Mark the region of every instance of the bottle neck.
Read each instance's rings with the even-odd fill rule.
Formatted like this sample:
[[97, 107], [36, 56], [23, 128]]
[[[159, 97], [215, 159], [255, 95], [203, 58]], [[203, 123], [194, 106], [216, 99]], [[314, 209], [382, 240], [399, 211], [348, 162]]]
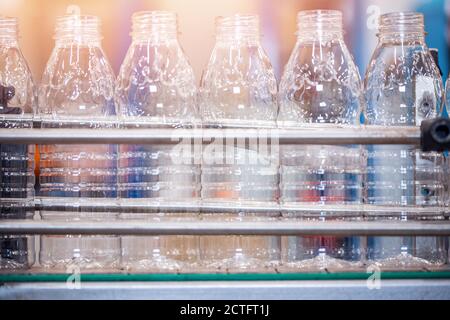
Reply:
[[100, 46], [102, 38], [100, 31], [100, 18], [93, 16], [88, 16], [69, 15], [58, 18], [55, 30], [55, 40], [57, 46], [63, 46], [76, 44], [82, 46]]
[[395, 13], [389, 13], [380, 16], [378, 37], [382, 43], [386, 42], [391, 43], [404, 43], [420, 45], [425, 45], [424, 19], [422, 14], [413, 12], [397, 12]]
[[297, 16], [297, 38], [301, 41], [329, 41], [337, 39], [342, 40], [344, 35], [342, 18], [342, 14], [340, 11], [332, 10], [308, 10], [306, 11], [300, 11]]
[[156, 11], [149, 11], [147, 12], [139, 12], [134, 14], [132, 18], [132, 31], [131, 35], [134, 42], [155, 42], [178, 41], [178, 29], [177, 16], [174, 12]]
[[261, 35], [260, 34], [259, 19], [257, 15], [236, 15], [228, 17], [220, 17], [216, 18], [216, 42], [224, 42], [228, 43], [233, 42], [248, 42], [257, 44], [260, 40]]
[[17, 18], [8, 17], [0, 16], [0, 44], [4, 46], [18, 46], [18, 22]]
[[380, 43], [385, 44], [383, 43], [396, 44], [403, 44], [407, 43], [409, 45], [415, 45], [424, 46], [426, 45], [425, 38], [425, 34], [417, 33], [412, 34], [410, 33], [406, 34], [402, 33], [392, 33], [388, 34], [380, 34], [378, 35]]

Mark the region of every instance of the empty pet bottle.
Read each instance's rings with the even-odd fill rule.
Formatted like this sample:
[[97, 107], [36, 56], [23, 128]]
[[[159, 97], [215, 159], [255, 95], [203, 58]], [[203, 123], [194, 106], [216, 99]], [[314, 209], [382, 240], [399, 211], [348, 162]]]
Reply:
[[[279, 107], [278, 124], [282, 127], [307, 127], [313, 130], [317, 128], [339, 130], [339, 126], [359, 124], [362, 105], [362, 86], [358, 70], [344, 42], [342, 16], [341, 12], [332, 10], [299, 11], [297, 19], [298, 24], [297, 41], [283, 74], [279, 91]], [[356, 146], [306, 145], [308, 146], [281, 146], [280, 193], [281, 204], [302, 205], [324, 205], [361, 204], [363, 199], [364, 154], [361, 147]], [[343, 260], [358, 260], [360, 256], [360, 240], [355, 237], [283, 237], [283, 261], [288, 264], [316, 268], [347, 265]], [[325, 206], [323, 212], [306, 212], [302, 214], [288, 214], [293, 218], [320, 220], [342, 219], [338, 212], [325, 211]], [[352, 217], [358, 219], [357, 214]]]
[[[365, 82], [366, 116], [367, 124], [383, 126], [420, 126], [422, 120], [436, 117], [441, 110], [443, 99], [443, 86], [439, 71], [425, 43], [424, 20], [422, 14], [411, 12], [398, 12], [381, 15], [379, 22], [378, 44], [374, 52], [367, 71]], [[416, 214], [408, 214], [408, 208], [432, 206], [438, 207], [443, 205], [444, 194], [442, 155], [434, 152], [422, 153], [415, 146], [403, 145], [381, 146], [368, 146], [367, 189], [367, 200], [369, 204], [397, 206], [405, 207], [405, 211], [390, 217], [402, 220], [421, 219], [426, 218]], [[442, 243], [443, 239], [434, 237], [369, 237], [368, 242], [368, 258], [379, 262], [387, 266], [402, 267], [423, 266], [433, 262], [440, 262], [443, 252]]]
[[[35, 103], [35, 93], [31, 73], [19, 47], [18, 40], [18, 22], [16, 18], [0, 16], [0, 128], [6, 129], [23, 128], [31, 128]], [[0, 144], [0, 219], [21, 219], [32, 218], [34, 214], [34, 145], [18, 144]], [[25, 268], [34, 263], [34, 238], [23, 236], [2, 236], [0, 238], [0, 268]]]
[[[132, 42], [121, 68], [116, 87], [116, 101], [124, 128], [180, 128], [194, 128], [197, 116], [196, 96], [197, 92], [193, 70], [179, 43], [176, 13], [160, 11], [136, 12], [132, 19]], [[200, 164], [195, 162], [194, 153], [179, 153], [179, 145], [120, 145], [119, 162], [119, 194], [124, 213], [128, 204], [157, 204], [194, 203], [198, 201], [200, 192]], [[185, 268], [198, 262], [198, 237], [190, 236], [175, 236], [145, 237], [127, 236], [122, 238], [122, 264], [128, 268], [143, 268], [172, 269]], [[152, 212], [144, 209], [132, 211], [121, 216], [126, 219], [149, 219], [167, 221], [171, 219], [198, 219], [198, 213]]]
[[[58, 18], [55, 30], [55, 46], [43, 75], [39, 92], [39, 114], [42, 119], [42, 128], [86, 128], [99, 129], [114, 125], [115, 107], [113, 98], [114, 92], [114, 75], [101, 47], [100, 19], [94, 16], [82, 16], [74, 14]], [[40, 169], [40, 194], [44, 208], [41, 212], [42, 219], [53, 220], [110, 220], [116, 215], [109, 210], [114, 206], [117, 195], [117, 145], [66, 145], [40, 145], [41, 164]], [[120, 259], [120, 238], [113, 236], [95, 236], [69, 235], [65, 236], [41, 236], [40, 263], [48, 267], [66, 267], [73, 263], [85, 268], [115, 267]], [[100, 130], [93, 130], [93, 135], [101, 134]]]
[[[257, 128], [274, 126], [277, 114], [276, 93], [276, 81], [271, 64], [260, 42], [259, 18], [255, 15], [235, 15], [228, 17], [220, 17], [216, 19], [216, 42], [207, 68], [204, 72], [201, 83], [201, 98], [200, 102], [203, 124], [210, 127], [237, 128]], [[267, 147], [267, 141], [260, 141], [256, 144], [217, 139], [212, 144], [204, 146], [202, 170], [202, 202], [238, 205], [243, 203], [261, 206], [276, 204], [278, 197], [278, 154]], [[201, 256], [211, 267], [231, 267], [244, 268], [263, 265], [279, 258], [278, 237], [234, 237], [201, 237]], [[257, 218], [251, 210], [239, 210], [230, 214], [215, 214], [210, 217], [220, 220], [243, 220]]]

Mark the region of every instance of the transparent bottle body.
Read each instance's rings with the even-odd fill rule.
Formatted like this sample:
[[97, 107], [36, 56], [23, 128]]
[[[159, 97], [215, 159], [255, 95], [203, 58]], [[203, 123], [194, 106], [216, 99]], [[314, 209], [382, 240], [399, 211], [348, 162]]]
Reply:
[[[197, 90], [193, 71], [175, 35], [160, 31], [154, 34], [148, 33], [144, 39], [134, 39], [123, 63], [117, 82], [116, 99], [124, 129], [133, 127], [148, 128], [195, 128], [198, 118], [196, 99]], [[200, 165], [191, 142], [182, 141], [179, 145], [119, 145], [119, 166], [118, 181], [120, 201], [122, 205], [143, 203], [168, 204], [190, 204], [199, 202], [200, 190]], [[182, 270], [195, 266], [198, 262], [198, 236], [123, 236], [122, 241], [122, 266], [132, 269], [165, 269]], [[198, 212], [164, 212], [143, 210], [123, 214], [122, 219], [147, 219], [151, 221], [170, 221], [179, 220], [194, 221], [198, 219]], [[166, 19], [175, 23], [175, 17], [172, 13], [157, 12], [148, 14], [149, 19]], [[177, 28], [173, 25], [147, 25], [150, 29], [159, 26], [166, 29]]]
[[[209, 63], [202, 77], [200, 109], [204, 126], [209, 127], [238, 128], [269, 128], [275, 125], [277, 112], [276, 97], [276, 81], [271, 64], [259, 41], [257, 16], [235, 16], [219, 19], [216, 43], [211, 55]], [[236, 141], [223, 141], [217, 138], [213, 143], [204, 146], [202, 161], [202, 199], [203, 203], [236, 204], [249, 204], [261, 206], [268, 204], [276, 204], [278, 199], [278, 152], [270, 152], [270, 147], [262, 146], [268, 152], [261, 152], [261, 145]], [[229, 236], [218, 237], [204, 236], [200, 238], [201, 257], [208, 267], [233, 268], [250, 268], [261, 267], [279, 259], [279, 238], [266, 236]], [[219, 221], [253, 221], [261, 218], [252, 211], [238, 211], [231, 213], [204, 215], [204, 219]], [[260, 141], [259, 144], [268, 144]]]
[[[93, 128], [93, 134], [101, 134], [101, 129], [115, 126], [115, 108], [113, 99], [114, 77], [112, 70], [98, 42], [57, 41], [44, 73], [39, 91], [39, 113], [43, 128]], [[111, 221], [117, 215], [106, 207], [117, 206], [117, 145], [105, 145], [40, 145], [40, 189], [39, 194], [44, 208], [41, 212], [41, 219], [55, 221], [92, 220]], [[43, 267], [65, 268], [75, 265], [85, 268], [112, 268], [118, 266], [120, 258], [120, 237], [114, 236], [94, 235], [90, 236], [78, 235], [65, 235], [61, 236], [41, 236], [40, 262]]]
[[443, 109], [443, 113], [447, 112], [447, 116], [450, 112], [450, 82], [449, 80], [450, 76], [448, 76], [446, 81], [445, 84], [445, 102], [444, 107], [445, 105], [445, 112]]
[[[436, 117], [441, 110], [443, 91], [440, 77], [428, 49], [422, 40], [413, 38], [399, 39], [388, 40], [382, 39], [375, 51], [368, 69], [365, 82], [366, 110], [367, 125], [396, 126], [419, 126], [422, 120]], [[424, 153], [413, 146], [403, 145], [388, 146], [374, 145], [368, 146], [367, 187], [367, 200], [369, 204], [401, 206], [428, 206], [443, 207], [445, 198], [444, 183], [444, 159], [442, 154], [433, 152]], [[369, 237], [367, 252], [369, 260], [376, 260], [383, 265], [397, 267], [421, 267], [433, 264], [439, 264], [445, 261], [444, 239], [440, 237]], [[409, 220], [422, 220], [428, 218], [418, 215], [409, 214], [405, 212], [388, 218], [404, 221]], [[372, 219], [385, 219], [375, 215]], [[437, 215], [436, 219], [442, 219]]]
[[202, 117], [204, 125], [228, 127], [273, 127], [277, 116], [276, 97], [277, 85], [271, 64], [259, 41], [252, 41], [243, 39], [237, 40], [224, 40], [218, 39], [213, 49], [207, 69], [203, 73], [201, 89], [201, 108]]
[[[235, 205], [254, 205], [260, 207], [276, 204], [279, 192], [278, 187], [278, 153], [269, 150], [265, 156], [256, 149], [235, 146], [234, 142], [225, 147], [226, 151], [222, 152], [210, 145], [205, 146], [203, 152], [202, 177], [202, 200], [204, 204]], [[202, 236], [200, 240], [201, 252], [201, 259], [205, 262], [207, 267], [226, 269], [231, 268], [244, 269], [259, 268], [279, 262], [280, 248], [280, 238], [273, 236]], [[267, 221], [271, 219], [276, 220], [277, 212], [262, 216], [250, 210], [243, 210], [229, 213], [221, 213], [203, 214], [203, 219], [207, 221], [241, 221], [248, 222]]]
[[[450, 206], [450, 156], [449, 152], [448, 152], [444, 154], [444, 158], [445, 166], [444, 176], [445, 198], [445, 206], [447, 210]], [[445, 105], [446, 109], [443, 113], [447, 112], [447, 116], [449, 114], [450, 106], [450, 83], [449, 79], [450, 77], [447, 77], [447, 80], [445, 84]]]
[[[281, 146], [280, 193], [280, 203], [287, 205], [293, 205], [298, 204], [315, 206], [326, 205], [362, 204], [363, 198], [363, 181], [365, 166], [365, 154], [363, 148], [356, 146]], [[363, 251], [363, 245], [361, 237], [342, 237], [318, 236], [304, 237], [291, 236], [282, 238], [282, 258], [285, 263], [297, 267], [308, 266], [314, 268], [341, 267], [349, 267], [352, 265], [334, 259], [339, 259], [356, 263], [361, 259]], [[359, 213], [349, 214], [344, 214], [340, 212], [324, 212], [307, 212], [303, 214], [286, 214], [286, 218], [293, 219], [320, 221], [328, 221], [332, 220], [343, 221], [359, 220], [363, 218]]]
[[[326, 30], [322, 33], [315, 30], [308, 34], [300, 33], [296, 45], [286, 66], [280, 83], [278, 123], [280, 127], [292, 127], [329, 128], [338, 129], [344, 125], [358, 125], [361, 108], [361, 83], [358, 71], [346, 46], [339, 30]], [[361, 204], [363, 199], [363, 179], [365, 168], [364, 158], [365, 154], [360, 146], [317, 146], [309, 145], [303, 146], [288, 145], [280, 147], [280, 203], [285, 204], [303, 204], [316, 205], [339, 204]], [[343, 260], [358, 262], [361, 255], [361, 239], [357, 237], [282, 237], [282, 259], [285, 264], [307, 268], [346, 267], [351, 265]], [[324, 213], [289, 214], [288, 218], [311, 220], [336, 220], [359, 219], [360, 215], [346, 216], [333, 212]]]
[[[16, 37], [11, 38], [5, 36], [5, 25], [12, 23], [16, 32], [16, 21], [0, 18], [0, 86], [14, 88], [14, 97], [5, 104], [0, 103], [0, 128], [6, 129], [23, 128], [31, 128], [35, 102], [35, 92], [31, 73], [18, 45]], [[16, 144], [0, 144], [0, 219], [33, 219], [34, 213], [34, 153], [35, 149], [34, 145]], [[0, 269], [28, 268], [34, 264], [35, 257], [34, 236], [2, 235], [0, 239]]]

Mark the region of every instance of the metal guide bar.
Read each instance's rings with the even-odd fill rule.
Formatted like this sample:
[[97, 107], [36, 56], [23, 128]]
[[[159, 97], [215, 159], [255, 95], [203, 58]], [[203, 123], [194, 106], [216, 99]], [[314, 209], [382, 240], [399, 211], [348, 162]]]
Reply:
[[0, 299], [10, 300], [25, 299], [35, 299], [39, 300], [50, 299], [113, 299], [117, 300], [150, 299], [162, 300], [167, 299], [198, 300], [209, 300], [213, 299], [234, 300], [258, 299], [263, 300], [294, 300], [309, 299], [320, 300], [324, 299], [337, 300], [361, 299], [418, 300], [429, 299], [443, 300], [450, 299], [450, 280], [442, 279], [396, 280], [382, 279], [382, 290], [368, 290], [366, 278], [362, 280], [298, 281], [206, 281], [202, 282], [194, 281], [128, 282], [99, 282], [89, 283], [83, 282], [78, 290], [70, 289], [65, 281], [61, 283], [42, 282], [6, 283], [0, 287]]
[[449, 215], [445, 208], [432, 206], [428, 207], [410, 206], [385, 206], [365, 204], [316, 204], [312, 205], [302, 204], [244, 203], [204, 203], [194, 201], [185, 203], [164, 202], [160, 202], [149, 200], [132, 199], [132, 201], [116, 201], [113, 199], [98, 199], [68, 202], [67, 199], [56, 199], [48, 200], [44, 198], [36, 198], [35, 205], [35, 210], [63, 211], [66, 209], [74, 209], [82, 211], [106, 211], [126, 213], [127, 212], [143, 212], [147, 211], [156, 212], [187, 212], [218, 213], [227, 213], [246, 212], [262, 214], [266, 213], [271, 214], [278, 213], [282, 214], [297, 213], [305, 213], [318, 214], [322, 213], [351, 214], [362, 214], [366, 213], [371, 214], [388, 215], [392, 214], [413, 215], [415, 214], [428, 216]]
[[207, 221], [164, 221], [126, 220], [104, 221], [59, 221], [37, 220], [26, 221], [20, 220], [2, 220], [0, 224], [0, 234], [41, 234], [60, 235], [73, 234], [96, 235], [102, 234], [113, 235], [286, 235], [349, 236], [406, 236], [410, 235], [421, 236], [450, 236], [450, 223], [446, 221], [435, 222], [415, 221], [300, 221], [285, 220], [267, 221], [229, 221], [225, 222]]
[[272, 144], [314, 144], [318, 145], [379, 144], [397, 144], [420, 145], [420, 127], [392, 127], [372, 126], [314, 127], [305, 126], [297, 129], [175, 129], [165, 128], [143, 129], [68, 129], [64, 128], [52, 129], [0, 129], [0, 143], [57, 144], [103, 144], [107, 143], [124, 144], [177, 144], [181, 142], [189, 143], [198, 142], [206, 144], [216, 139], [243, 141], [244, 140], [255, 141], [267, 141]]

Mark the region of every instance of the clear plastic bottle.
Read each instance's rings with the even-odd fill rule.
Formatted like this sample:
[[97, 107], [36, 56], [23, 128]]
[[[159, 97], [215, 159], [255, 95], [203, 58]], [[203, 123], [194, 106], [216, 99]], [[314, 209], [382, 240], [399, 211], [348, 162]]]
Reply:
[[[450, 155], [447, 150], [444, 162], [445, 162], [445, 166], [444, 177], [447, 177], [447, 179], [444, 178], [445, 183], [444, 184], [446, 198], [445, 196], [445, 202], [446, 212], [450, 211], [449, 210], [450, 204]], [[445, 83], [445, 105], [446, 109], [442, 110], [443, 116], [445, 113], [449, 116], [450, 104], [450, 75], [447, 76], [447, 80]], [[450, 263], [450, 247], [449, 249], [449, 253], [448, 257]]]
[[[18, 38], [18, 22], [16, 18], [0, 16], [0, 128], [31, 128], [35, 104], [35, 92], [31, 73], [19, 47]], [[24, 145], [0, 144], [0, 219], [19, 219], [34, 218], [34, 145]], [[34, 262], [34, 237], [18, 236], [0, 236], [0, 268], [25, 268], [31, 266]]]
[[[342, 16], [341, 12], [332, 10], [299, 11], [297, 18], [298, 25], [297, 42], [282, 76], [279, 91], [279, 108], [278, 123], [280, 127], [334, 128], [345, 125], [358, 125], [362, 108], [362, 86], [358, 70], [344, 42]], [[282, 204], [294, 205], [361, 204], [363, 199], [364, 154], [360, 146], [342, 146], [310, 145], [308, 146], [281, 146], [280, 193], [280, 200]], [[283, 248], [283, 262], [298, 267], [310, 267], [315, 268], [349, 266], [344, 260], [360, 260], [360, 240], [355, 237], [338, 238], [332, 237], [284, 237], [282, 242]], [[290, 214], [290, 218], [311, 219], [316, 220], [343, 219], [339, 213], [322, 213]], [[358, 214], [352, 218], [358, 219]]]
[[[58, 17], [55, 30], [55, 46], [44, 72], [39, 90], [39, 114], [42, 119], [42, 128], [94, 128], [99, 129], [115, 125], [114, 84], [114, 75], [101, 47], [100, 21], [98, 17], [73, 15]], [[41, 218], [51, 220], [111, 220], [116, 215], [103, 206], [114, 206], [117, 195], [117, 145], [40, 145], [40, 194], [44, 208], [41, 212]], [[92, 236], [69, 235], [65, 236], [41, 236], [40, 264], [47, 267], [66, 267], [75, 264], [83, 268], [105, 268], [118, 266], [120, 258], [120, 238], [115, 236]]]
[[[271, 64], [260, 43], [259, 17], [255, 15], [235, 15], [228, 17], [220, 17], [216, 19], [216, 42], [207, 67], [202, 78], [200, 91], [201, 97], [200, 103], [203, 123], [205, 127], [242, 128], [274, 127], [277, 113], [276, 94], [276, 81]], [[249, 204], [263, 206], [267, 204], [276, 204], [278, 197], [278, 154], [268, 152], [264, 154], [255, 146], [241, 144], [235, 141], [226, 141], [226, 149], [217, 138], [218, 149], [214, 144], [204, 146], [202, 172], [202, 201], [206, 203], [235, 204]], [[278, 237], [248, 237], [234, 236], [232, 237], [201, 237], [201, 250], [202, 258], [209, 267], [231, 267], [244, 268], [257, 267], [279, 258]], [[250, 210], [227, 214], [204, 215], [205, 218], [211, 218], [219, 220], [236, 220], [259, 219]]]
[[[116, 87], [116, 101], [124, 127], [157, 128], [190, 128], [194, 126], [198, 116], [196, 102], [197, 89], [193, 70], [178, 41], [178, 32], [177, 17], [175, 13], [161, 11], [137, 12], [133, 15], [132, 42], [121, 68]], [[200, 199], [200, 163], [194, 161], [194, 153], [179, 155], [177, 146], [169, 145], [120, 145], [119, 168], [119, 195], [123, 206], [128, 204], [169, 203], [194, 203]], [[186, 268], [198, 262], [198, 237], [190, 236], [177, 236], [143, 237], [127, 236], [122, 238], [122, 263], [127, 268], [142, 268], [173, 269]], [[153, 219], [159, 221], [167, 221], [171, 219], [198, 219], [198, 213], [153, 213], [143, 210], [138, 210], [129, 214], [122, 214], [124, 219], [140, 218]]]
[[[366, 110], [365, 114], [367, 125], [394, 126], [420, 126], [422, 120], [436, 117], [441, 110], [443, 99], [443, 86], [439, 71], [425, 43], [424, 20], [422, 14], [411, 12], [397, 12], [381, 15], [379, 23], [379, 43], [374, 52], [366, 74], [365, 85]], [[369, 204], [401, 206], [434, 206], [439, 207], [443, 205], [444, 194], [443, 175], [443, 158], [441, 154], [432, 152], [428, 153], [419, 152], [414, 146], [402, 145], [392, 146], [368, 146], [367, 200]], [[443, 258], [442, 238], [408, 237], [370, 237], [368, 241], [368, 258], [390, 267], [422, 267], [432, 263], [439, 263]], [[390, 217], [401, 220], [423, 219], [427, 218], [407, 213]]]
[[[446, 152], [444, 160], [445, 164], [444, 177], [444, 183], [446, 199], [445, 200], [445, 211], [450, 213], [450, 155], [448, 151]], [[447, 115], [450, 115], [450, 76], [448, 76], [445, 86], [445, 103]], [[447, 264], [450, 264], [450, 246], [448, 245], [450, 242], [450, 236], [447, 239]]]
[[446, 81], [445, 86], [445, 103], [447, 114], [449, 114], [450, 112], [450, 74], [449, 74]]

